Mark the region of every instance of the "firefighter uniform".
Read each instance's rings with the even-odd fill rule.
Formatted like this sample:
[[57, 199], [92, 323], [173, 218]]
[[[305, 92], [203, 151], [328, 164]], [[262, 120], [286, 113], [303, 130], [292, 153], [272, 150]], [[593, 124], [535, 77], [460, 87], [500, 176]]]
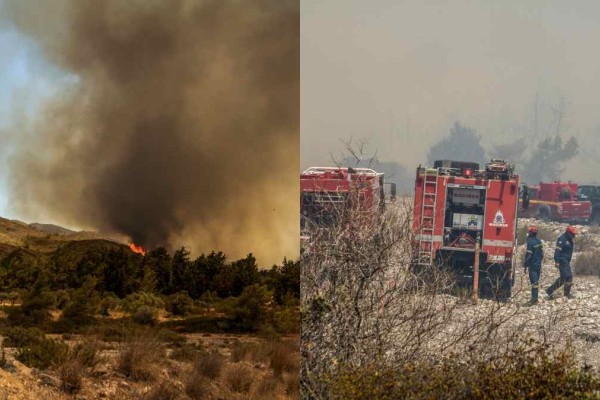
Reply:
[[527, 248], [524, 265], [529, 272], [529, 277], [531, 285], [531, 303], [538, 303], [539, 283], [541, 272], [541, 268], [543, 256], [543, 248], [542, 241], [533, 234], [530, 234], [527, 240]]
[[558, 238], [554, 254], [554, 259], [559, 269], [560, 277], [546, 290], [549, 297], [559, 288], [564, 285], [564, 295], [571, 298], [571, 291], [573, 275], [570, 264], [572, 258], [573, 248], [573, 241], [574, 235], [568, 231]]

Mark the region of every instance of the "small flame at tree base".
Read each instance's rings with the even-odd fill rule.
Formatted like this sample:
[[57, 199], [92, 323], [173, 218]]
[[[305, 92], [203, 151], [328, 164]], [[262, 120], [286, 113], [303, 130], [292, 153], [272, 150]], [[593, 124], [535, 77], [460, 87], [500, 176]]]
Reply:
[[141, 255], [145, 256], [146, 252], [146, 250], [141, 246], [137, 245], [132, 242], [129, 243], [129, 248], [135, 253], [141, 254]]

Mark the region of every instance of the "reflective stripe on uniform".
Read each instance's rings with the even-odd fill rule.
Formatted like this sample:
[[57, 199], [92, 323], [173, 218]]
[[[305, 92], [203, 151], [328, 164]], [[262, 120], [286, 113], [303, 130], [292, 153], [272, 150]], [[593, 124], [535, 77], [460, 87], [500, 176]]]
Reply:
[[526, 253], [532, 253], [532, 250], [527, 250]]

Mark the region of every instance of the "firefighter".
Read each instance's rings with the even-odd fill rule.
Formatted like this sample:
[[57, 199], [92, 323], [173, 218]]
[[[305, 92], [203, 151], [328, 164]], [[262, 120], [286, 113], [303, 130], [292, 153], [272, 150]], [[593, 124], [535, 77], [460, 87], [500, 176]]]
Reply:
[[543, 256], [543, 248], [542, 241], [537, 237], [538, 229], [536, 226], [530, 226], [528, 230], [527, 247], [524, 265], [525, 271], [529, 270], [529, 277], [531, 285], [531, 299], [527, 305], [534, 305], [538, 303], [539, 282], [541, 273], [541, 268]]
[[560, 286], [564, 285], [564, 295], [570, 299], [575, 297], [571, 294], [572, 280], [573, 276], [570, 264], [573, 251], [573, 240], [577, 233], [575, 227], [569, 226], [565, 232], [558, 238], [555, 250], [554, 257], [555, 265], [559, 270], [560, 276], [546, 291], [548, 295], [548, 299], [552, 299], [552, 295]]

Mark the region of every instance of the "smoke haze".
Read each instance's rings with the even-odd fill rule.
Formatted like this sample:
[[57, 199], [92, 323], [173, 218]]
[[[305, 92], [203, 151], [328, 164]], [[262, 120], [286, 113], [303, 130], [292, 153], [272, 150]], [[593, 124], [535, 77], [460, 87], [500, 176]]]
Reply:
[[43, 108], [42, 114], [11, 129], [10, 185], [11, 203], [22, 218], [39, 219], [124, 233], [143, 246], [185, 245], [195, 251], [223, 250], [234, 257], [253, 252], [262, 264], [281, 261], [284, 256], [295, 257], [298, 251], [299, 86], [299, 1], [174, 0], [164, 1], [95, 1], [65, 0], [46, 2], [17, 0], [5, 2], [2, 12], [17, 29], [32, 38], [49, 61], [73, 76], [69, 84]]
[[[326, 2], [307, 0], [301, 4], [301, 72], [302, 92], [301, 167], [327, 163], [343, 147], [338, 140], [351, 137], [367, 139], [373, 153], [376, 149], [381, 160], [398, 162], [412, 169], [425, 161], [429, 147], [448, 134], [455, 121], [475, 129], [488, 153], [497, 145], [507, 145], [522, 137], [532, 146], [554, 132], [557, 109], [564, 109], [560, 132], [566, 141], [573, 134], [580, 144], [580, 155], [568, 163], [563, 178], [597, 182], [598, 159], [596, 153], [589, 150], [598, 147], [600, 121], [598, 88], [600, 84], [600, 56], [592, 47], [593, 38], [600, 37], [600, 28], [596, 16], [600, 14], [600, 3], [593, 1], [483, 1], [461, 0], [456, 1], [380, 0], [372, 2], [331, 0]], [[534, 123], [537, 108], [537, 128]]]

